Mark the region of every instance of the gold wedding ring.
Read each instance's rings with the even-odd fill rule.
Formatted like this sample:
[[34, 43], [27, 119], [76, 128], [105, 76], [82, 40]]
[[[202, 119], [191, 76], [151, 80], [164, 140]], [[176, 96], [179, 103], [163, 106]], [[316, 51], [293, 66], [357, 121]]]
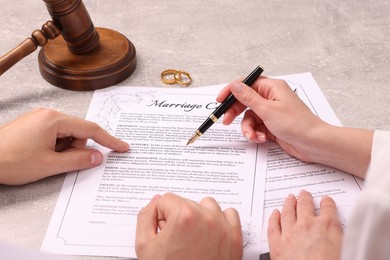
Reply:
[[[174, 75], [174, 77], [176, 81], [177, 84], [184, 86], [188, 86], [192, 81], [192, 79], [189, 73], [184, 71], [179, 70], [177, 74]], [[184, 75], [184, 77], [181, 76]]]
[[168, 84], [175, 84], [176, 82], [176, 80], [174, 76], [177, 72], [177, 70], [169, 69], [168, 70], [164, 70], [161, 74], [161, 79], [163, 83]]
[[165, 84], [171, 85], [174, 84], [178, 84], [182, 86], [188, 86], [192, 81], [192, 79], [189, 73], [181, 70], [167, 69], [168, 70], [164, 70], [161, 74], [161, 81]]

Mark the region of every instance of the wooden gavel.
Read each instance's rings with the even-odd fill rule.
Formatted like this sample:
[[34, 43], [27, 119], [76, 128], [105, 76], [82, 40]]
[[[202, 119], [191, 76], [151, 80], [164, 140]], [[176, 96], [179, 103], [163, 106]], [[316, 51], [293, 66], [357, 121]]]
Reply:
[[136, 68], [136, 51], [134, 45], [123, 35], [113, 30], [102, 28], [95, 28], [82, 0], [44, 0], [52, 20], [45, 23], [40, 30], [35, 30], [32, 35], [12, 50], [0, 58], [0, 76], [22, 59], [36, 50], [38, 46], [42, 47], [38, 56], [40, 73], [48, 82], [58, 87], [73, 90], [92, 90], [99, 89], [114, 85], [128, 78]]

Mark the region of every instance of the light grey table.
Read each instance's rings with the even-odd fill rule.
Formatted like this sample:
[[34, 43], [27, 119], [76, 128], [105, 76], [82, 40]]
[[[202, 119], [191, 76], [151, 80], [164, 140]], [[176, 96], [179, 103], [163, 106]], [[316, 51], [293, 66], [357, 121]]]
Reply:
[[[294, 0], [290, 1], [274, 0], [233, 0], [187, 1], [173, 0], [169, 1], [153, 0], [83, 0], [96, 27], [104, 27], [116, 30], [127, 36], [137, 48], [138, 65], [134, 74], [119, 85], [164, 87], [159, 78], [162, 69], [175, 68], [189, 71], [194, 79], [192, 87], [204, 86], [228, 82], [247, 74], [259, 63], [265, 68], [264, 75], [272, 76], [306, 72], [311, 72], [344, 126], [390, 130], [390, 92], [389, 88], [390, 70], [390, 3], [384, 1]], [[65, 176], [61, 175], [27, 185], [15, 187], [0, 186], [0, 239], [22, 247], [39, 250]], [[68, 91], [50, 85], [39, 75], [36, 51], [0, 77], [0, 125], [35, 107], [49, 107], [75, 116], [84, 117], [93, 93]], [[0, 0], [0, 30], [1, 34], [0, 55], [4, 54], [17, 45], [50, 18], [43, 1], [20, 0], [10, 1]], [[79, 259], [96, 259], [92, 257], [79, 257]]]

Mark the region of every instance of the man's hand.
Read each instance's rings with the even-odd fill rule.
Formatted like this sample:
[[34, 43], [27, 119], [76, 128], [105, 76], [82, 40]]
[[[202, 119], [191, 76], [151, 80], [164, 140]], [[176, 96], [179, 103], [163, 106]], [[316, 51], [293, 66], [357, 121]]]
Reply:
[[14, 185], [29, 183], [52, 175], [82, 169], [90, 168], [99, 165], [103, 159], [103, 155], [98, 151], [94, 149], [85, 149], [87, 139], [91, 139], [104, 146], [119, 152], [127, 151], [130, 148], [128, 144], [110, 135], [96, 124], [82, 119], [66, 115], [56, 111], [48, 109], [36, 109], [31, 112], [27, 113], [8, 123], [0, 127], [0, 135], [2, 140], [0, 143], [0, 183]]
[[136, 238], [136, 251], [139, 260], [169, 259], [204, 260], [210, 260], [241, 259], [243, 253], [242, 234], [239, 216], [236, 210], [232, 209], [227, 209], [222, 211], [218, 203], [213, 198], [205, 198], [199, 204], [173, 194], [168, 193], [161, 197], [157, 196], [139, 213], [138, 218]]

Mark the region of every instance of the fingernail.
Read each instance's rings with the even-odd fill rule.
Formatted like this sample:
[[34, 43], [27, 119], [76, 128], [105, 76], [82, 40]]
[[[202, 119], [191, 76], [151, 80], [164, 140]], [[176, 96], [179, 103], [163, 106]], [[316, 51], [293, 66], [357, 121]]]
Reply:
[[311, 197], [312, 197], [311, 193], [303, 189], [304, 190], [301, 190], [298, 196], [298, 200], [300, 198], [306, 193]]
[[222, 121], [223, 125], [226, 125], [225, 119], [226, 115], [226, 112], [223, 116]]
[[102, 163], [103, 159], [103, 157], [101, 153], [97, 151], [93, 151], [95, 152], [92, 152], [91, 157], [91, 165], [96, 166]]
[[257, 140], [262, 143], [264, 143], [266, 140], [265, 135], [261, 133], [258, 133], [257, 136]]
[[304, 189], [300, 190], [299, 196], [300, 195], [304, 193], [308, 193], [311, 194], [309, 192]]
[[124, 149], [122, 150], [127, 151], [130, 149], [130, 144], [124, 141], [123, 140], [123, 145]]
[[161, 196], [162, 195], [156, 194], [151, 200], [151, 202], [158, 200]]
[[252, 139], [251, 138], [250, 132], [249, 134], [248, 132], [244, 134], [245, 138], [248, 140]]
[[295, 195], [291, 194], [289, 194], [286, 199], [294, 199], [295, 197]]
[[243, 87], [241, 86], [243, 85], [237, 82], [233, 82], [231, 86], [231, 90], [234, 92], [239, 93], [241, 92]]

